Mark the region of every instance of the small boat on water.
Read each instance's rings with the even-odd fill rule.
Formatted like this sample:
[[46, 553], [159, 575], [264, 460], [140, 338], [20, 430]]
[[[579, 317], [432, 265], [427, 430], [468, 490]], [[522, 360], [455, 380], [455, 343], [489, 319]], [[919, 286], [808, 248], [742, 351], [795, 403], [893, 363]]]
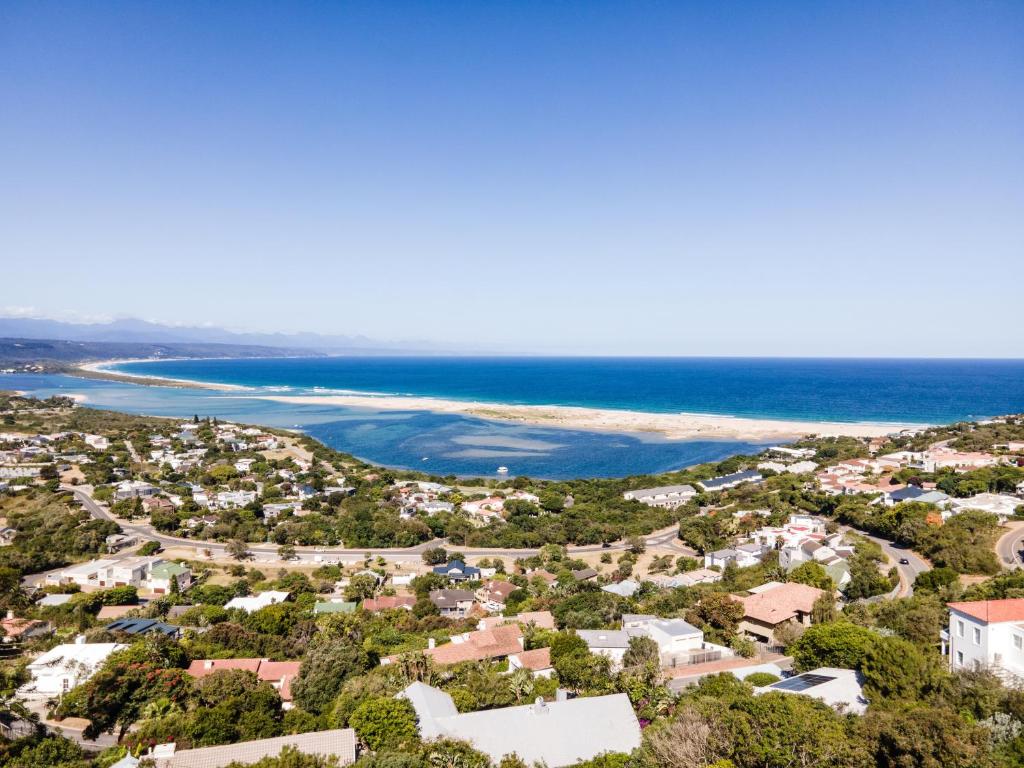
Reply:
[[507, 467], [503, 466], [499, 466], [497, 469], [497, 473], [500, 474], [508, 474], [509, 470]]

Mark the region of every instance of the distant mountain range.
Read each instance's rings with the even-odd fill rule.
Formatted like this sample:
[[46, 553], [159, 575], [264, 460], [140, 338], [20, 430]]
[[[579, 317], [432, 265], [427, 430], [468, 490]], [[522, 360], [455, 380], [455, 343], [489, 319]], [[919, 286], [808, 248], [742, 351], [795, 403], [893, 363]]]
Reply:
[[303, 353], [376, 355], [393, 354], [432, 354], [445, 352], [428, 344], [395, 344], [377, 341], [361, 336], [325, 335], [313, 333], [241, 333], [213, 327], [193, 326], [171, 326], [135, 319], [120, 319], [107, 323], [75, 323], [39, 318], [0, 317], [0, 337], [17, 339], [60, 340], [82, 342], [153, 344], [224, 344], [238, 346], [273, 347], [277, 354], [299, 354]]
[[323, 354], [310, 350], [298, 350], [267, 346], [209, 343], [102, 342], [0, 337], [0, 368], [32, 366], [40, 366], [45, 370], [60, 370], [84, 362], [113, 359], [154, 358], [234, 358], [279, 357], [300, 355], [317, 356]]

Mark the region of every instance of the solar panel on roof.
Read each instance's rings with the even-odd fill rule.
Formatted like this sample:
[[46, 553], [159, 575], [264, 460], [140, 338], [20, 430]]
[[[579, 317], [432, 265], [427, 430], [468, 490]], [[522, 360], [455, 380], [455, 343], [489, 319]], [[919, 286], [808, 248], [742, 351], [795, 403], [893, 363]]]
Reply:
[[836, 679], [835, 677], [815, 674], [804, 674], [784, 680], [771, 686], [772, 690], [780, 690], [794, 692], [800, 692]]

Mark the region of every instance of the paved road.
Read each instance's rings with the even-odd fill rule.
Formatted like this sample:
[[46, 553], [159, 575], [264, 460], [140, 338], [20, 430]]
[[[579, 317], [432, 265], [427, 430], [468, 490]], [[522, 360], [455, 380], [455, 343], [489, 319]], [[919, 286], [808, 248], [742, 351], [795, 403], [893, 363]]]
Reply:
[[[423, 550], [437, 546], [443, 546], [450, 551], [465, 556], [515, 558], [529, 557], [540, 553], [538, 548], [512, 549], [488, 548], [471, 548], [451, 545], [443, 540], [435, 540], [408, 548], [356, 548], [295, 546], [298, 561], [312, 563], [343, 559], [360, 560], [368, 554], [396, 562], [421, 562]], [[165, 547], [183, 546], [209, 550], [214, 557], [227, 557], [226, 544], [171, 536], [157, 531], [147, 523], [135, 523], [115, 520], [104, 506], [96, 502], [84, 488], [73, 486], [62, 486], [62, 489], [72, 493], [94, 518], [117, 522], [125, 532], [136, 535], [143, 540], [153, 540]], [[654, 532], [645, 538], [646, 546], [672, 549], [680, 555], [697, 556], [695, 552], [677, 540], [677, 526], [673, 526]], [[624, 542], [616, 542], [608, 546], [598, 545], [568, 546], [569, 555], [579, 555], [598, 552], [624, 551], [629, 545]], [[254, 543], [248, 547], [256, 561], [278, 561], [276, 544]]]
[[[890, 541], [843, 525], [842, 529], [852, 531], [878, 544], [887, 556], [896, 566], [900, 575], [901, 584], [898, 594], [902, 596], [908, 596], [913, 594], [913, 584], [918, 574], [930, 570], [931, 566], [922, 558], [910, 549], [897, 546]], [[907, 564], [900, 563], [901, 558], [908, 560]]]
[[1024, 555], [1024, 523], [1011, 522], [1007, 524], [1009, 530], [1000, 537], [996, 544], [996, 552], [1002, 566], [1012, 569], [1022, 568], [1022, 555]]

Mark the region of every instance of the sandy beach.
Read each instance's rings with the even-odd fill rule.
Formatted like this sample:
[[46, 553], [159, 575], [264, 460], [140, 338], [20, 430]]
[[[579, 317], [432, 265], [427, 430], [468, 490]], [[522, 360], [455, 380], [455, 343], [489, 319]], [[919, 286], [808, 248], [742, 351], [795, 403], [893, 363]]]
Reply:
[[141, 374], [127, 374], [119, 372], [106, 370], [107, 367], [130, 362], [153, 362], [167, 360], [172, 358], [135, 358], [131, 359], [107, 360], [83, 364], [76, 366], [79, 375], [83, 375], [89, 378], [96, 378], [154, 386], [165, 386], [203, 389], [217, 391], [241, 392], [248, 391], [246, 387], [236, 385], [202, 382]]
[[772, 420], [698, 414], [655, 413], [565, 406], [514, 405], [459, 401], [422, 397], [401, 397], [354, 395], [295, 396], [281, 395], [255, 395], [262, 399], [285, 403], [316, 405], [332, 405], [389, 410], [418, 410], [434, 412], [463, 414], [488, 419], [574, 429], [592, 429], [608, 431], [657, 433], [672, 439], [724, 439], [753, 441], [790, 440], [808, 435], [870, 437], [885, 435], [913, 425]]

